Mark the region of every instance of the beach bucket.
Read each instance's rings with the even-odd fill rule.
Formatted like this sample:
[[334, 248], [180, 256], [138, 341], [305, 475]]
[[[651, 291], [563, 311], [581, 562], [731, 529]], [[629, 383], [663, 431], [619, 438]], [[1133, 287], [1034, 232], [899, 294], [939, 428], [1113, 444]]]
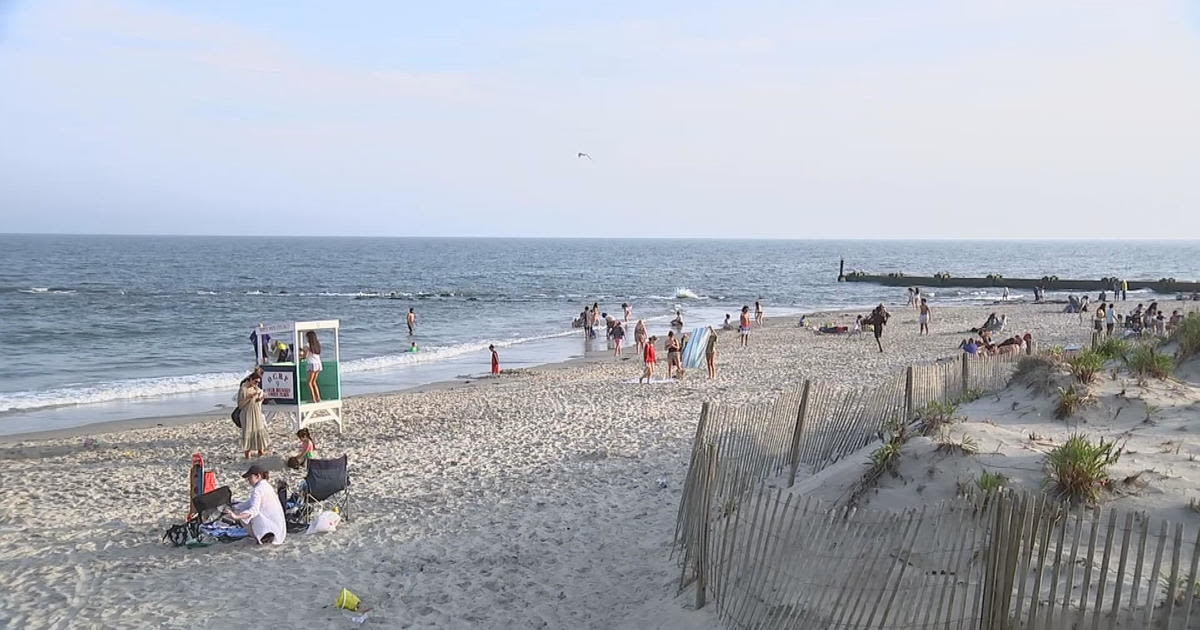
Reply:
[[347, 589], [343, 588], [335, 600], [335, 607], [353, 611], [357, 611], [361, 600], [353, 593]]

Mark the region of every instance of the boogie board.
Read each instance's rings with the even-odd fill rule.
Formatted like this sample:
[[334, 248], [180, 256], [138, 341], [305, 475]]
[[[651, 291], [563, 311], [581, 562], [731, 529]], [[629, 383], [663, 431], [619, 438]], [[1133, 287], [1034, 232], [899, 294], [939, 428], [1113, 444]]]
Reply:
[[682, 364], [685, 369], [699, 368], [704, 362], [705, 349], [707, 345], [709, 336], [712, 334], [708, 327], [700, 327], [692, 330], [687, 345], [684, 347], [682, 355]]

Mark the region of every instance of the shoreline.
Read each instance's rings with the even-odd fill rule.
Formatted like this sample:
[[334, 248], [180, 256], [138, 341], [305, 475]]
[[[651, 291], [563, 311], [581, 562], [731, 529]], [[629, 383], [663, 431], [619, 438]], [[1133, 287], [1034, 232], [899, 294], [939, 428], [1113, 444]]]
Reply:
[[[0, 434], [0, 446], [15, 446], [21, 443], [97, 436], [136, 430], [167, 427], [180, 427], [212, 421], [226, 420], [233, 407], [229, 405], [211, 412], [148, 416], [96, 422], [61, 428], [6, 434]], [[461, 387], [481, 388], [496, 385], [506, 380], [482, 374], [477, 377], [455, 377], [407, 387], [356, 394], [343, 398], [344, 402], [369, 400], [377, 397], [451, 390]], [[581, 356], [513, 369], [510, 374], [530, 370], [562, 370], [594, 363], [603, 363], [612, 358], [609, 350], [595, 350]], [[797, 321], [801, 315], [812, 319], [853, 317], [859, 309], [833, 309], [809, 312], [803, 311], [789, 312], [767, 318], [766, 327], [779, 327], [779, 320]], [[939, 310], [963, 310], [1020, 306], [1036, 306], [1031, 302], [1014, 301], [1009, 303], [975, 304], [957, 304], [938, 306]], [[913, 309], [903, 305], [892, 306], [895, 315]], [[634, 347], [631, 343], [626, 349], [632, 361]], [[714, 325], [714, 330], [722, 336], [727, 332]], [[665, 368], [665, 350], [658, 363]], [[1045, 301], [1041, 305], [1057, 305], [1059, 301]]]

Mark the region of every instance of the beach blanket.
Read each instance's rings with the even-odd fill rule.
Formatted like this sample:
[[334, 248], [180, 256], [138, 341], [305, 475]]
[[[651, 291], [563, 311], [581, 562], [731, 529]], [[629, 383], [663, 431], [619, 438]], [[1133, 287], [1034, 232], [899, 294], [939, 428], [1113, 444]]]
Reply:
[[701, 367], [704, 362], [704, 355], [709, 336], [711, 333], [707, 327], [700, 327], [692, 330], [687, 345], [684, 347], [682, 355], [682, 364], [685, 369], [692, 369]]

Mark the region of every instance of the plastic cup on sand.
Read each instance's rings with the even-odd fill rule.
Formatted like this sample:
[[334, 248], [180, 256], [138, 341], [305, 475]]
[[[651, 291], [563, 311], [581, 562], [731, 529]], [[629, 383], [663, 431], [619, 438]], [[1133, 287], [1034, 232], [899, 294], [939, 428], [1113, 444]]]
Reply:
[[338, 608], [344, 609], [352, 611], [357, 611], [360, 603], [360, 598], [347, 589], [343, 588], [335, 600], [335, 606]]

